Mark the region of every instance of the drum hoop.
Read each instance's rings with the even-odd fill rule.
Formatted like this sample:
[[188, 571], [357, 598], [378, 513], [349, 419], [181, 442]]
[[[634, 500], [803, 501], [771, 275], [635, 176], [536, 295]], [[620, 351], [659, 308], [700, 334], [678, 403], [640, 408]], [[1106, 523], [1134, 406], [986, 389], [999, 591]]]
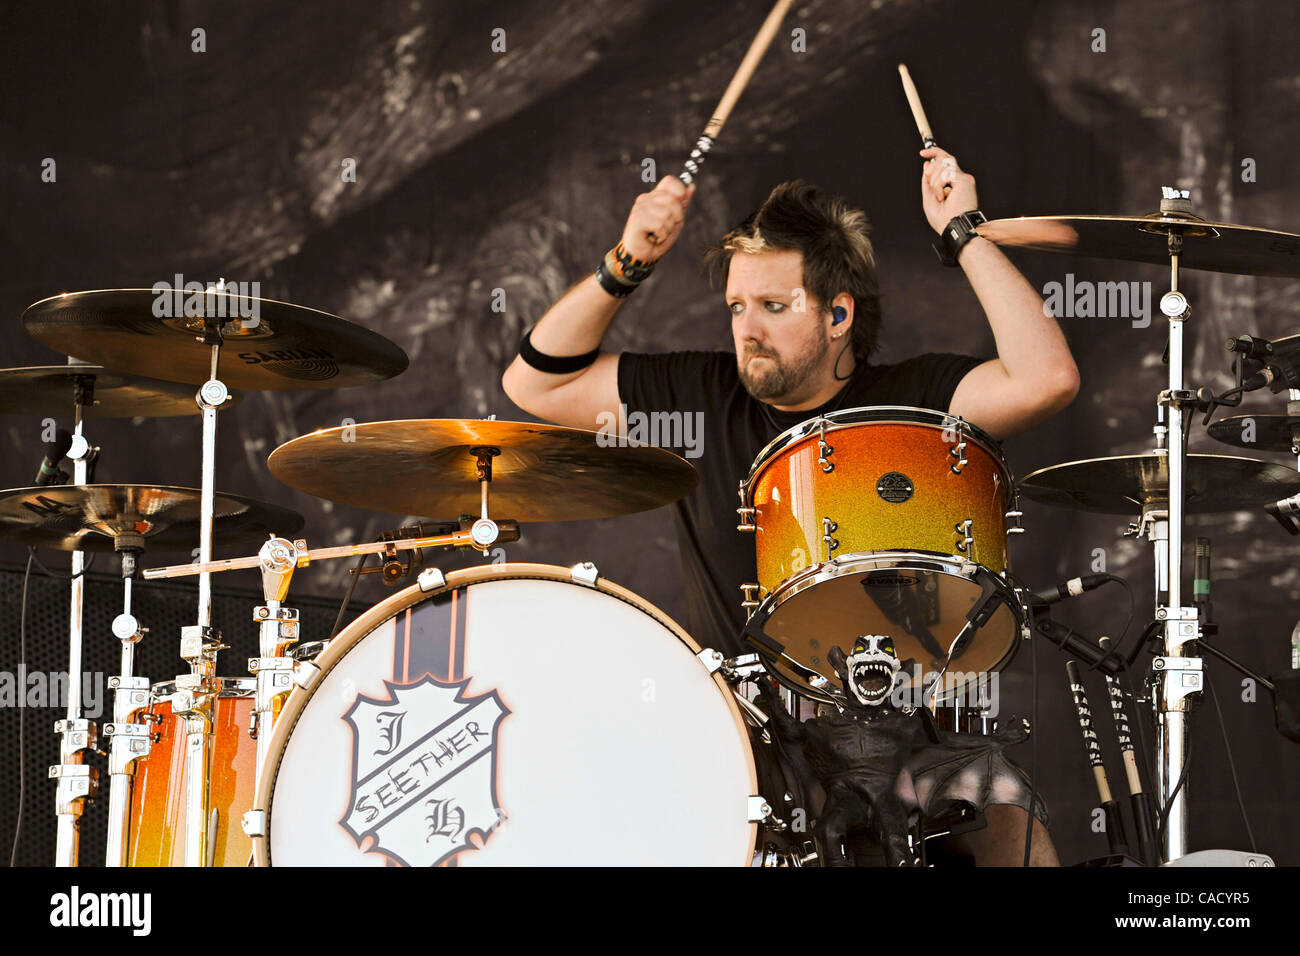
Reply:
[[[985, 566], [962, 557], [933, 552], [914, 550], [910, 551], [890, 551], [858, 552], [837, 556], [830, 561], [813, 565], [786, 579], [764, 598], [754, 612], [751, 622], [760, 629], [776, 610], [790, 598], [804, 591], [870, 564], [878, 562], [892, 562], [889, 567], [903, 570], [936, 571], [974, 580], [973, 576], [956, 573], [951, 569], [970, 564], [987, 572], [1006, 584], [1006, 603], [1017, 623], [1023, 623], [1025, 611], [1018, 601], [1014, 588], [1005, 578]], [[836, 703], [838, 692], [820, 691], [813, 688], [790, 687], [783, 673], [772, 671], [776, 680], [802, 696], [824, 703]], [[1001, 670], [1012, 662], [1021, 641], [1014, 637], [1007, 652], [990, 671]], [[760, 657], [767, 659], [770, 655], [759, 649]]]
[[863, 424], [906, 424], [945, 428], [957, 427], [1001, 466], [1010, 487], [1012, 472], [996, 441], [986, 432], [972, 423], [948, 413], [912, 406], [863, 406], [830, 412], [820, 416], [814, 416], [780, 433], [759, 452], [743, 482], [747, 504], [752, 504], [754, 483], [775, 457], [794, 444], [820, 432], [823, 421], [827, 432]]
[[[446, 573], [442, 586], [425, 589], [418, 582], [376, 604], [353, 621], [337, 635], [313, 662], [320, 670], [309, 691], [295, 685], [277, 719], [270, 742], [261, 782], [254, 796], [253, 811], [264, 811], [263, 835], [252, 836], [254, 866], [270, 866], [271, 807], [269, 802], [289, 737], [316, 688], [346, 654], [379, 626], [401, 611], [437, 594], [490, 581], [513, 580], [544, 580], [590, 588], [620, 600], [645, 613], [666, 628], [694, 654], [699, 655], [703, 650], [684, 629], [656, 606], [633, 592], [601, 576], [590, 584], [575, 577], [574, 568], [536, 563], [518, 563], [467, 568]], [[757, 796], [757, 771], [747, 726], [730, 688], [717, 671], [710, 675], [732, 718], [744, 755], [750, 793]], [[749, 846], [743, 864], [750, 864], [757, 842], [757, 824], [751, 821]]]

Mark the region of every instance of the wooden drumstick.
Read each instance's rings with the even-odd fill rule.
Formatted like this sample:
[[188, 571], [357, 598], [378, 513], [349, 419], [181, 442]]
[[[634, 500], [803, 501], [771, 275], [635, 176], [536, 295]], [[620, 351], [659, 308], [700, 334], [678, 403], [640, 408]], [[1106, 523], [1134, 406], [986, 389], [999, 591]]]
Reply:
[[1118, 803], [1114, 800], [1109, 785], [1098, 739], [1094, 727], [1085, 689], [1082, 684], [1077, 662], [1071, 660], [1066, 663], [1067, 676], [1079, 719], [1089, 763], [1092, 768], [1101, 806], [1105, 819], [1105, 831], [1111, 853], [1121, 855], [1129, 853], [1123, 829], [1122, 815]]
[[721, 131], [735, 105], [775, 36], [794, 0], [777, 0], [752, 42], [740, 65], [733, 76], [713, 114], [685, 164], [685, 169], [678, 176], [685, 185], [691, 185], [712, 145]]
[[[920, 135], [924, 148], [935, 148], [938, 144], [934, 138], [930, 125], [923, 108], [917, 90], [906, 65], [900, 63], [898, 68], [904, 91]], [[945, 196], [951, 191], [951, 184], [945, 184], [944, 189]]]
[[906, 65], [900, 63], [898, 68], [904, 91], [925, 148], [931, 148], [937, 146], [928, 120], [924, 112], [917, 90]]

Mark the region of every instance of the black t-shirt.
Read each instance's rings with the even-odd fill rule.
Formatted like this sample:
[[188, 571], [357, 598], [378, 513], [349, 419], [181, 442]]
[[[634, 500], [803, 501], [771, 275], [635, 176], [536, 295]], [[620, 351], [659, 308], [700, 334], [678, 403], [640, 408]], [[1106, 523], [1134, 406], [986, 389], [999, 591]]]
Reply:
[[618, 369], [619, 395], [629, 414], [702, 413], [691, 447], [670, 449], [686, 456], [697, 469], [701, 481], [694, 492], [674, 505], [688, 611], [687, 628], [700, 645], [717, 649], [729, 657], [745, 652], [738, 635], [745, 622], [740, 584], [757, 581], [754, 537], [737, 531], [738, 482], [746, 477], [759, 451], [780, 433], [804, 421], [835, 410], [876, 405], [902, 405], [947, 411], [958, 382], [982, 360], [963, 355], [927, 353], [890, 366], [860, 363], [842, 391], [824, 406], [806, 411], [782, 412], [748, 394], [739, 378], [735, 354], [728, 352], [680, 352], [661, 354], [622, 353]]

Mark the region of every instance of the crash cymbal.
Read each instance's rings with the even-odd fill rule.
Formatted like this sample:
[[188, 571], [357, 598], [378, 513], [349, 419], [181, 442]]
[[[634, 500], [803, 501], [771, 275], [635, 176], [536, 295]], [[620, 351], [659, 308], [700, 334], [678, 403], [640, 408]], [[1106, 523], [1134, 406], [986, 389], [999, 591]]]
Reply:
[[379, 422], [325, 429], [290, 441], [276, 449], [267, 460], [272, 474], [292, 488], [342, 504], [408, 515], [452, 518], [481, 511], [476, 448], [487, 447], [500, 451], [492, 460], [490, 513], [519, 521], [553, 521], [597, 518], [639, 512], [676, 501], [694, 489], [699, 477], [686, 460], [656, 447], [602, 447], [598, 433], [544, 424], [452, 419]]
[[1300, 436], [1300, 417], [1274, 414], [1257, 414], [1227, 417], [1212, 423], [1207, 430], [1210, 436], [1223, 443], [1245, 448], [1290, 453], [1297, 442], [1295, 436]]
[[[395, 376], [407, 367], [408, 358], [397, 345], [375, 332], [327, 313], [282, 302], [248, 296], [186, 293], [156, 292], [149, 289], [121, 289], [69, 293], [42, 300], [28, 307], [22, 318], [29, 334], [55, 350], [120, 371], [197, 386], [208, 380], [211, 349], [202, 342], [202, 308], [232, 316], [225, 321], [220, 377], [231, 389], [269, 390], [338, 388], [375, 382]], [[201, 314], [185, 316], [186, 307]]]
[[[98, 485], [32, 487], [0, 491], [0, 535], [18, 538], [26, 545], [56, 549], [113, 552], [118, 544], [142, 547], [149, 551], [191, 551], [199, 545], [201, 492], [197, 489], [126, 484], [102, 484]], [[218, 493], [215, 497], [213, 539], [217, 545], [255, 546], [273, 533], [289, 537], [303, 528], [303, 518], [294, 511], [245, 497]]]
[[1300, 235], [1252, 227], [1167, 215], [1137, 217], [1095, 216], [1047, 216], [992, 220], [977, 227], [978, 234], [1000, 245], [1057, 253], [1169, 265], [1167, 235], [1172, 231], [1181, 231], [1184, 241], [1179, 267], [1183, 268], [1263, 276], [1300, 277]]
[[[1142, 454], [1075, 461], [1040, 469], [1022, 479], [1020, 489], [1027, 498], [1046, 504], [1097, 513], [1127, 515], [1140, 511], [1143, 505], [1168, 501], [1168, 463], [1165, 455]], [[1191, 454], [1187, 455], [1185, 509], [1187, 513], [1210, 513], [1253, 509], [1300, 492], [1300, 472], [1281, 465], [1241, 457]]]
[[0, 413], [54, 415], [71, 415], [78, 385], [88, 390], [93, 404], [83, 405], [83, 414], [88, 417], [114, 418], [135, 417], [166, 417], [193, 414], [199, 412], [194, 387], [109, 371], [99, 365], [57, 365], [0, 370]]

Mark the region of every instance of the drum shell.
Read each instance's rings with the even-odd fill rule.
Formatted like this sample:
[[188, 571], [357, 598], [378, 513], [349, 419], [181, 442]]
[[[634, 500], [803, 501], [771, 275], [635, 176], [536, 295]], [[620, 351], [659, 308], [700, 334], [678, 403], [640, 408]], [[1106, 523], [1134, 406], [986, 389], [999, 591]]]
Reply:
[[[527, 815], [538, 816], [526, 803], [534, 802], [518, 781], [525, 780], [547, 801], [563, 794], [565, 806], [601, 808], [597, 815], [620, 826], [648, 819], [655, 828], [664, 824], [658, 814], [680, 815], [695, 786], [693, 774], [722, 760], [736, 772], [727, 778], [728, 797], [723, 810], [736, 834], [734, 864], [749, 864], [755, 847], [756, 826], [745, 822], [742, 791], [755, 795], [757, 785], [753, 757], [739, 710], [729, 689], [718, 674], [695, 670], [700, 649], [671, 619], [631, 592], [605, 580], [592, 584], [579, 580], [573, 570], [546, 565], [520, 564], [482, 567], [449, 573], [434, 586], [413, 585], [375, 606], [342, 631], [316, 661], [321, 676], [291, 694], [276, 726], [255, 808], [265, 813], [266, 836], [254, 838], [255, 864], [264, 866], [283, 859], [290, 839], [300, 847], [300, 836], [276, 836], [304, 823], [295, 811], [276, 810], [276, 802], [294, 790], [299, 772], [292, 762], [307, 754], [338, 754], [338, 748], [295, 743], [295, 733], [318, 734], [323, 714], [335, 733], [341, 716], [352, 713], [361, 698], [372, 699], [375, 689], [411, 692], [429, 679], [444, 686], [463, 682], [466, 697], [477, 702], [496, 695], [506, 710], [492, 760], [505, 769], [492, 771], [501, 787], [502, 835], [483, 834], [487, 851], [513, 838], [509, 828], [523, 826]], [[600, 598], [594, 590], [644, 613], [660, 626], [652, 631], [682, 644], [664, 655], [691, 674], [694, 689], [668, 681], [657, 690], [666, 702], [671, 697], [675, 706], [662, 710], [665, 715], [707, 687], [716, 690], [716, 702], [709, 691], [707, 712], [716, 720], [699, 739], [724, 740], [726, 755], [707, 750], [690, 756], [677, 750], [678, 776], [666, 771], [661, 786], [673, 790], [672, 799], [651, 816], [623, 817], [622, 798], [601, 797], [590, 790], [591, 776], [606, 776], [634, 802], [643, 796], [637, 784], [610, 772], [604, 765], [634, 757], [638, 763], [654, 751], [653, 722], [638, 726], [633, 720], [630, 736], [620, 742], [618, 759], [601, 758], [599, 750], [576, 759], [581, 772], [569, 779], [558, 768], [550, 778], [512, 776], [512, 770], [533, 759], [510, 740], [520, 741], [540, 699], [526, 697], [521, 687], [486, 677], [482, 665], [497, 653], [487, 646], [497, 641], [516, 642], [531, 633], [534, 648], [519, 650], [528, 661], [554, 661], [554, 672], [536, 672], [536, 684], [578, 719], [565, 724], [572, 732], [561, 750], [575, 756], [589, 749], [591, 740], [618, 725], [619, 713], [587, 705], [590, 700], [627, 701], [623, 690], [633, 677], [638, 695], [644, 692], [642, 675], [656, 672], [655, 654], [628, 654], [635, 648], [617, 643], [618, 633], [600, 634], [607, 658], [636, 668], [616, 675], [606, 691], [592, 683], [591, 648], [570, 657], [552, 631], [546, 638], [536, 629], [545, 614], [531, 601], [510, 631], [483, 630], [474, 622], [477, 614], [494, 619], [511, 605], [509, 595], [489, 587], [476, 595], [475, 586], [521, 581], [530, 586], [564, 583], [573, 589], [572, 595], [560, 595], [561, 602]], [[322, 809], [316, 825], [337, 831], [351, 803], [346, 785], [338, 808], [338, 772], [351, 772], [335, 758], [321, 764], [317, 756], [310, 773], [322, 783], [314, 798]], [[565, 846], [582, 837], [567, 812], [546, 820], [546, 842], [555, 848], [553, 864], [566, 862]], [[384, 865], [386, 848], [370, 854], [360, 847], [373, 836], [354, 836], [354, 844], [324, 865]], [[394, 650], [404, 663], [393, 663], [393, 680], [379, 673], [357, 671], [355, 662], [383, 645], [390, 648], [385, 659], [392, 662]], [[450, 644], [429, 615], [421, 613], [437, 603], [443, 607], [453, 629]], [[477, 865], [482, 858], [474, 852], [457, 852], [443, 865]], [[711, 805], [693, 816], [714, 817], [720, 808]], [[440, 648], [441, 664], [428, 655], [430, 648]], [[543, 740], [536, 729], [526, 731], [535, 744]], [[602, 845], [588, 834], [584, 843], [589, 848]], [[319, 843], [318, 830], [310, 830], [305, 838]], [[680, 768], [701, 761], [700, 766], [688, 774]], [[415, 716], [405, 722], [408, 730], [415, 726]], [[624, 861], [612, 857], [605, 862], [618, 864]], [[665, 860], [674, 856], [665, 846]], [[561, 742], [560, 734], [545, 739]], [[532, 726], [547, 729], [545, 721]]]
[[[748, 504], [757, 510], [754, 516], [758, 582], [766, 594], [797, 572], [832, 557], [865, 552], [906, 550], [963, 556], [998, 573], [1007, 569], [1007, 517], [1011, 477], [1000, 456], [968, 431], [964, 431], [966, 464], [956, 472], [954, 421], [936, 413], [909, 410], [920, 417], [933, 416], [932, 420], [911, 421], [839, 419], [825, 429], [826, 441], [835, 449], [827, 460], [835, 466], [827, 473], [820, 464], [820, 433], [815, 431], [767, 455], [755, 464], [748, 486]], [[837, 548], [827, 552], [825, 518], [834, 522]], [[956, 529], [969, 519], [971, 543], [964, 553], [959, 546], [965, 536]], [[912, 488], [905, 500], [895, 501], [900, 480], [901, 475]], [[880, 414], [868, 409], [854, 412]]]
[[[184, 866], [185, 789], [186, 775], [184, 718], [173, 713], [171, 698], [158, 690], [168, 685], [157, 685], [152, 713], [158, 720], [153, 729], [157, 737], [148, 754], [135, 763], [126, 858], [129, 866]], [[256, 766], [256, 741], [249, 735], [249, 722], [254, 703], [252, 679], [226, 679], [213, 704], [213, 733], [209, 744], [211, 773], [209, 808], [218, 812], [213, 866], [246, 866], [251, 858], [253, 844], [240, 825], [242, 814], [252, 807]]]

